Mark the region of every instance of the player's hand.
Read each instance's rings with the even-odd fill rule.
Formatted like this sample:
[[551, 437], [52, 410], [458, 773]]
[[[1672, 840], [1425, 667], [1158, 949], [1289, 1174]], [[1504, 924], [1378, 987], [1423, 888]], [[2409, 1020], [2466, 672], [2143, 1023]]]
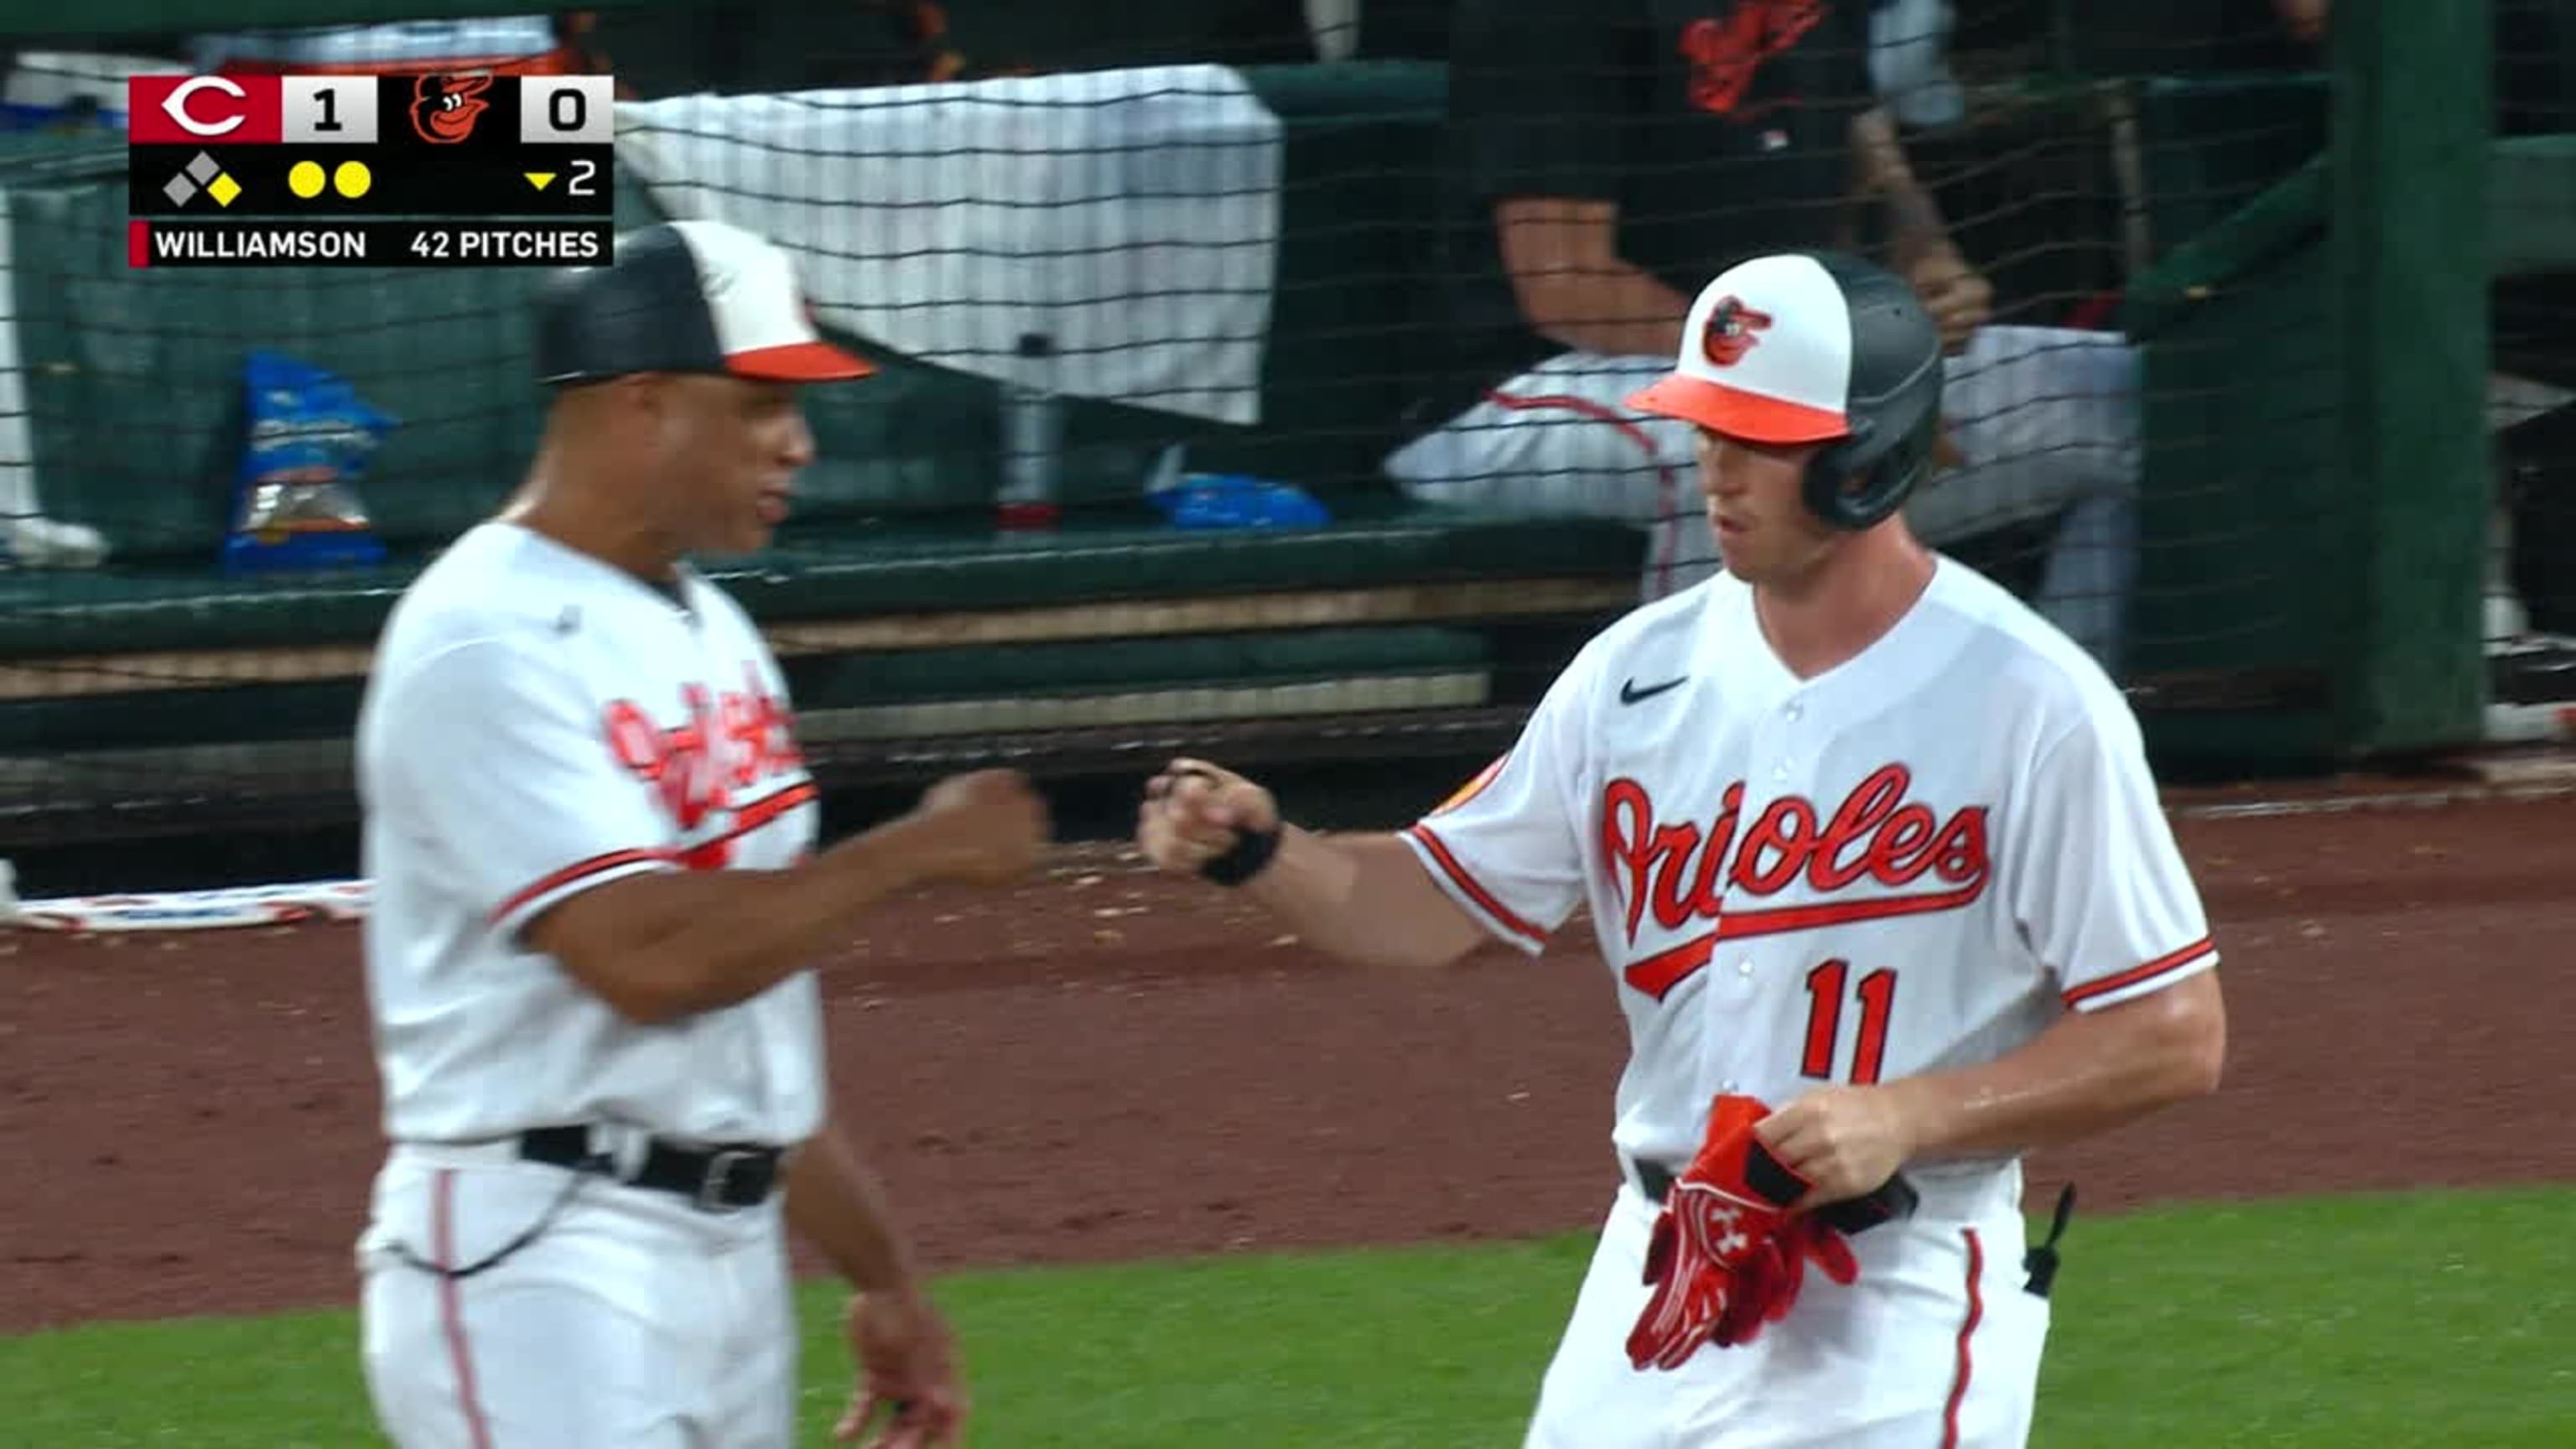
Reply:
[[994, 769], [945, 778], [929, 788], [907, 821], [924, 854], [922, 865], [934, 876], [989, 884], [1010, 883], [1030, 873], [1052, 837], [1050, 811], [1028, 778], [1019, 771]]
[[867, 1449], [926, 1449], [958, 1443], [967, 1411], [967, 1398], [955, 1368], [949, 1331], [935, 1309], [918, 1295], [894, 1292], [856, 1295], [851, 1301], [845, 1325], [859, 1377], [849, 1408], [834, 1429], [836, 1443], [858, 1443], [882, 1411], [887, 1421], [879, 1435], [866, 1441]]
[[1966, 261], [1954, 247], [1942, 244], [1915, 261], [1907, 268], [1907, 278], [1941, 332], [1944, 350], [1953, 354], [1964, 348], [1974, 333], [1991, 319], [1992, 285]]
[[1870, 1194], [1893, 1178], [1916, 1150], [1915, 1129], [1898, 1096], [1882, 1087], [1825, 1087], [1801, 1097], [1768, 1116], [1754, 1128], [1755, 1135], [1782, 1164], [1809, 1181], [1811, 1187], [1796, 1206], [1801, 1211]]
[[1206, 762], [1183, 758], [1174, 760], [1147, 784], [1138, 810], [1137, 847], [1159, 869], [1178, 874], [1194, 874], [1208, 861], [1233, 849], [1238, 832], [1260, 833], [1276, 828], [1281, 820], [1271, 793], [1241, 776]]

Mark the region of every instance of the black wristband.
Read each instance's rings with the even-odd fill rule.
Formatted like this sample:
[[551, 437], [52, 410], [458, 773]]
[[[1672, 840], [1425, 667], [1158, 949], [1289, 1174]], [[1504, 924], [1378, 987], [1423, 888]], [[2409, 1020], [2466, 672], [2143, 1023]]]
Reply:
[[1239, 886], [1250, 880], [1268, 866], [1274, 857], [1281, 838], [1281, 827], [1275, 826], [1260, 832], [1237, 830], [1234, 845], [1224, 853], [1208, 860], [1200, 868], [1200, 874], [1209, 881], [1228, 887]]

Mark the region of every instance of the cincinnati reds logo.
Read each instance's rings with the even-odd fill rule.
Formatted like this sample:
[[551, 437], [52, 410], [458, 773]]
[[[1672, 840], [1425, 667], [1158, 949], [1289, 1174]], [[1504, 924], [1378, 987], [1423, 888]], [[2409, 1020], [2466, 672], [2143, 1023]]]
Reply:
[[[1711, 928], [1689, 942], [1627, 965], [1622, 974], [1627, 984], [1660, 1000], [1705, 965], [1718, 941], [1964, 908], [1983, 895], [1991, 876], [1986, 806], [1965, 807], [1942, 821], [1929, 806], [1907, 799], [1912, 781], [1907, 767], [1889, 763], [1862, 780], [1828, 816], [1800, 795], [1778, 797], [1738, 833], [1745, 786], [1730, 783], [1721, 794], [1722, 813], [1704, 830], [1694, 822], [1660, 823], [1646, 787], [1623, 776], [1604, 787], [1601, 831], [1605, 854], [1625, 903], [1624, 935], [1633, 946], [1648, 914], [1667, 933], [1704, 920]], [[1769, 898], [1801, 882], [1814, 897], [1842, 895], [1865, 882], [1881, 889], [1844, 900], [1817, 900], [1791, 905], [1746, 905], [1745, 898]]]
[[177, 125], [193, 135], [212, 138], [224, 135], [244, 125], [245, 117], [237, 113], [210, 120], [199, 120], [190, 110], [191, 97], [201, 91], [212, 91], [238, 103], [247, 99], [247, 92], [237, 83], [219, 76], [197, 76], [184, 81], [163, 98], [160, 109]]
[[1756, 334], [1771, 327], [1774, 319], [1768, 314], [1747, 307], [1737, 298], [1728, 295], [1715, 305], [1702, 331], [1701, 344], [1704, 355], [1718, 367], [1731, 367], [1740, 361], [1759, 340]]
[[745, 666], [746, 690], [717, 695], [694, 683], [681, 690], [687, 720], [668, 729], [657, 725], [645, 710], [628, 699], [610, 704], [603, 723], [608, 744], [622, 766], [656, 788], [660, 804], [684, 837], [722, 824], [723, 833], [691, 843], [678, 859], [691, 870], [721, 869], [731, 862], [733, 842], [817, 796], [810, 782], [744, 801], [764, 780], [802, 770], [805, 761], [793, 737], [791, 712], [763, 688], [754, 669]]
[[490, 76], [469, 76], [423, 75], [417, 80], [411, 118], [415, 131], [423, 140], [436, 144], [451, 144], [465, 141], [473, 132], [478, 117], [491, 104], [477, 97], [491, 85]]

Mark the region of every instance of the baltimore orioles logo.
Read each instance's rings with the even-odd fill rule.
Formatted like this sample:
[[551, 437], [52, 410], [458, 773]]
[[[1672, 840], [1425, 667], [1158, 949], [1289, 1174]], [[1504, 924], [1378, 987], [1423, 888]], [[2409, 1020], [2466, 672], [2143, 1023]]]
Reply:
[[1729, 295], [1715, 305], [1703, 329], [1701, 343], [1704, 354], [1717, 367], [1730, 367], [1739, 362], [1758, 340], [1756, 334], [1772, 325], [1771, 315], [1747, 307], [1737, 298]]
[[411, 118], [415, 131], [423, 140], [440, 145], [464, 141], [471, 135], [478, 117], [491, 103], [477, 98], [491, 84], [490, 76], [469, 76], [423, 75], [417, 80]]
[[1706, 112], [1746, 120], [1789, 101], [1771, 100], [1747, 108], [1742, 105], [1763, 63], [1788, 51], [1826, 16], [1829, 7], [1824, 0], [1737, 0], [1725, 19], [1701, 18], [1685, 27], [1677, 48], [1693, 69], [1687, 92], [1691, 105]]

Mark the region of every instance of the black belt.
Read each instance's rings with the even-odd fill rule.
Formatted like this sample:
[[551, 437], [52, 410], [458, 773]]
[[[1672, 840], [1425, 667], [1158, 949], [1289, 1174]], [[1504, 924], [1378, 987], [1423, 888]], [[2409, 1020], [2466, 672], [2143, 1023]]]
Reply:
[[[1814, 1219], [1847, 1235], [1858, 1233], [1891, 1219], [1911, 1216], [1919, 1202], [1919, 1193], [1901, 1176], [1896, 1176], [1868, 1195], [1829, 1204], [1814, 1210]], [[1678, 1174], [1659, 1162], [1630, 1158], [1641, 1191], [1652, 1203], [1663, 1204]]]
[[728, 1145], [701, 1149], [680, 1147], [654, 1138], [639, 1169], [631, 1175], [619, 1175], [605, 1154], [593, 1150], [589, 1129], [579, 1126], [538, 1129], [521, 1134], [518, 1154], [525, 1160], [576, 1170], [603, 1173], [633, 1186], [668, 1192], [688, 1199], [704, 1211], [750, 1208], [762, 1204], [779, 1188], [784, 1150], [760, 1145]]

